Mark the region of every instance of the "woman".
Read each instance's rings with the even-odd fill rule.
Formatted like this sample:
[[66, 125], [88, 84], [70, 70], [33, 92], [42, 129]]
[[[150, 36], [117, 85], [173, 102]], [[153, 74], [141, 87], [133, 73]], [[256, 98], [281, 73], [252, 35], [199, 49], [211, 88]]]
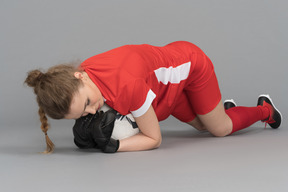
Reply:
[[88, 114], [95, 114], [105, 103], [123, 115], [132, 113], [141, 132], [134, 136], [121, 140], [118, 151], [135, 151], [152, 149], [160, 146], [162, 140], [159, 122], [172, 115], [181, 121], [185, 122], [199, 130], [206, 130], [215, 136], [221, 137], [229, 135], [250, 125], [260, 120], [266, 122], [273, 128], [278, 128], [281, 123], [281, 114], [275, 107], [269, 97], [263, 95], [258, 98], [258, 105], [254, 107], [235, 107], [225, 110], [221, 100], [221, 95], [212, 63], [200, 48], [191, 43], [183, 41], [177, 41], [162, 47], [158, 47], [146, 44], [140, 45], [127, 45], [99, 54], [87, 59], [77, 68], [65, 65], [53, 67], [46, 73], [35, 70], [30, 72], [25, 82], [34, 89], [39, 107], [39, 113], [42, 124], [42, 129], [46, 135], [48, 152], [53, 151], [53, 145], [46, 133], [48, 128], [46, 114], [52, 118], [59, 119], [77, 119]]

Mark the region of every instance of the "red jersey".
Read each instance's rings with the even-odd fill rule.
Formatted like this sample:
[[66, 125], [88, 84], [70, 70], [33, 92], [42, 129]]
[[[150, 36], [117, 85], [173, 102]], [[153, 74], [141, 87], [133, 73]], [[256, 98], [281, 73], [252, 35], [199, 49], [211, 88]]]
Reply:
[[190, 77], [198, 55], [205, 55], [198, 47], [191, 43], [183, 41], [174, 42], [162, 47], [159, 47], [146, 44], [138, 45], [127, 45], [120, 47], [111, 50], [91, 57], [86, 60], [81, 64], [81, 68], [85, 71], [101, 92], [106, 103], [111, 107], [123, 115], [130, 113], [135, 117], [143, 115], [148, 109], [152, 105], [159, 121], [166, 119], [174, 109], [176, 101], [185, 88], [187, 84], [192, 82], [193, 78]]

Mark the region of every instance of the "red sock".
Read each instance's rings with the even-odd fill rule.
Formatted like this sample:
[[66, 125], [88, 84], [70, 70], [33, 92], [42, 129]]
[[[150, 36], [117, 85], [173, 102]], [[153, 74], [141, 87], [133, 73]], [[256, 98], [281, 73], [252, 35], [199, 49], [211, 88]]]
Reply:
[[233, 126], [232, 132], [230, 134], [248, 127], [256, 122], [260, 120], [264, 120], [268, 118], [270, 114], [268, 107], [258, 106], [256, 107], [233, 107], [227, 110], [226, 109], [226, 113], [230, 118], [232, 120]]

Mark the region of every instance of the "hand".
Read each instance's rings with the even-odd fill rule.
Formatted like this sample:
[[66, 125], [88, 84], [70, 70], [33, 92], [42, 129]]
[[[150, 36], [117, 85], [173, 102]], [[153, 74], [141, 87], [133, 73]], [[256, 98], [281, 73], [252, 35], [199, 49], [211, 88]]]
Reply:
[[96, 115], [94, 115], [89, 126], [89, 128], [91, 131], [92, 137], [97, 145], [103, 152], [108, 153], [113, 153], [117, 151], [119, 147], [119, 140], [116, 140], [112, 138], [111, 137], [113, 131], [114, 125], [116, 118], [116, 111], [114, 110], [109, 110], [105, 112], [105, 113], [101, 111]]
[[78, 147], [82, 149], [95, 148], [100, 149], [104, 152], [108, 153], [112, 153], [117, 151], [119, 147], [119, 140], [115, 140], [111, 138], [111, 135], [114, 127], [114, 123], [116, 118], [116, 110], [110, 110], [104, 113], [103, 111], [97, 112], [94, 116], [93, 114], [89, 114], [78, 119], [76, 121], [73, 127], [74, 142]]
[[80, 117], [80, 118], [76, 120], [74, 125], [73, 127], [74, 141], [75, 145], [81, 149], [95, 148], [99, 148], [97, 146], [97, 144], [92, 137], [91, 132], [91, 131], [89, 128], [89, 126], [93, 117], [93, 114], [89, 114], [86, 116]]

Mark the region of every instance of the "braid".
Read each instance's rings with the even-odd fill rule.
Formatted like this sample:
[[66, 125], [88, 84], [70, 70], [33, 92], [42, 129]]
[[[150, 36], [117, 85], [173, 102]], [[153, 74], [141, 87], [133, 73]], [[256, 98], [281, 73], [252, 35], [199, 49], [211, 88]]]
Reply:
[[43, 73], [42, 71], [37, 69], [29, 72], [25, 81], [28, 86], [34, 89], [34, 93], [36, 94], [36, 98], [39, 108], [38, 112], [40, 117], [41, 125], [41, 130], [44, 132], [46, 140], [47, 148], [43, 153], [52, 153], [54, 149], [54, 144], [50, 139], [47, 134], [49, 127], [47, 116], [53, 119], [62, 119], [68, 114], [73, 97], [74, 93], [78, 92], [79, 88], [82, 84], [82, 81], [74, 76], [74, 73], [77, 72], [82, 71], [75, 66], [80, 64], [79, 62], [75, 63], [70, 63], [58, 65], [50, 68], [48, 71]]
[[40, 117], [41, 124], [41, 128], [45, 135], [46, 143], [47, 147], [45, 151], [42, 153], [47, 154], [49, 154], [53, 152], [54, 150], [54, 145], [52, 141], [50, 139], [47, 133], [47, 132], [49, 128], [48, 120], [43, 109], [40, 106], [39, 109], [38, 113]]

